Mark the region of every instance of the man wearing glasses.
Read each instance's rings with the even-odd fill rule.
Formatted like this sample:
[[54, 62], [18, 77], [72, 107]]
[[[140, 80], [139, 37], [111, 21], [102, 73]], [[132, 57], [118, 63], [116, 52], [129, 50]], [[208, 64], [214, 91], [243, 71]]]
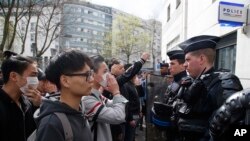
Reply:
[[[109, 124], [119, 124], [125, 122], [125, 105], [127, 101], [120, 93], [119, 86], [115, 78], [115, 77], [108, 73], [108, 68], [102, 56], [94, 56], [90, 58], [93, 60], [94, 67], [93, 65], [94, 75], [94, 84], [91, 91], [93, 93], [89, 96], [84, 97], [82, 101], [84, 105], [86, 113], [87, 116], [90, 122], [91, 128], [91, 130], [93, 134], [94, 141], [112, 141], [112, 138]], [[113, 97], [112, 101], [108, 99], [102, 95], [102, 91], [99, 90], [102, 88], [112, 93]]]
[[93, 81], [92, 72], [90, 68], [92, 66], [90, 58], [87, 55], [80, 51], [74, 50], [70, 50], [62, 53], [51, 60], [49, 65], [46, 70], [46, 78], [51, 82], [55, 84], [59, 90], [61, 94], [60, 100], [56, 101], [44, 100], [41, 106], [39, 115], [35, 115], [38, 125], [36, 137], [36, 141], [65, 141], [67, 137], [64, 134], [64, 130], [62, 122], [54, 113], [64, 113], [69, 121], [72, 131], [73, 136], [73, 140], [77, 140], [92, 141], [91, 133], [88, 125], [87, 121], [82, 113], [82, 108], [81, 110], [80, 104], [82, 96], [89, 95], [92, 87]]

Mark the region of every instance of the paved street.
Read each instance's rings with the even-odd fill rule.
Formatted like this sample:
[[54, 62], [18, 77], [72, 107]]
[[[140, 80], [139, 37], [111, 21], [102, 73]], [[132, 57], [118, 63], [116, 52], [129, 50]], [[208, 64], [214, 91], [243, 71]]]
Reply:
[[136, 136], [135, 141], [146, 141], [146, 135], [145, 137], [146, 129], [144, 124], [143, 126], [143, 131], [139, 130], [139, 128], [136, 129]]

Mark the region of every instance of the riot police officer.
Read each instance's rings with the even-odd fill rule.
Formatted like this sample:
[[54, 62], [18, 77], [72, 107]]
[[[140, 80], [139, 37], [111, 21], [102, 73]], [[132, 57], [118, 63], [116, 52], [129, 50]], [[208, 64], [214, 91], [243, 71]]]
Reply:
[[173, 80], [168, 87], [164, 97], [165, 97], [164, 102], [165, 103], [155, 102], [154, 105], [154, 114], [153, 121], [163, 121], [161, 122], [156, 122], [154, 123], [159, 125], [158, 126], [164, 127], [164, 130], [166, 130], [166, 135], [167, 141], [172, 141], [177, 140], [178, 135], [177, 132], [175, 123], [172, 121], [173, 111], [173, 105], [176, 99], [177, 94], [180, 87], [180, 83], [182, 78], [187, 76], [185, 69], [183, 65], [185, 61], [185, 56], [183, 50], [172, 50], [168, 52], [167, 53], [167, 54], [170, 60], [169, 73], [173, 76]]
[[185, 56], [183, 50], [173, 50], [168, 52], [167, 53], [167, 54], [170, 60], [170, 64], [169, 69], [170, 75], [174, 76], [173, 77], [173, 80], [171, 84], [170, 84], [166, 94], [166, 103], [170, 105], [171, 103], [172, 105], [175, 98], [180, 87], [180, 85], [182, 78], [187, 76], [187, 74], [184, 66], [185, 60]]
[[[194, 79], [192, 83], [187, 87], [186, 85], [181, 88], [182, 93], [180, 98], [183, 102], [179, 105], [178, 112], [178, 122], [177, 124], [179, 132], [181, 136], [181, 140], [188, 141], [206, 141], [210, 138], [208, 130], [209, 120], [215, 110], [219, 108], [225, 100], [228, 97], [235, 92], [242, 90], [242, 86], [237, 76], [233, 75], [232, 73], [226, 72], [216, 72], [213, 66], [216, 54], [215, 49], [216, 45], [220, 38], [215, 36], [201, 35], [189, 39], [185, 41], [179, 45], [185, 52], [185, 61], [184, 65], [189, 75]], [[182, 88], [185, 87], [185, 89]]]

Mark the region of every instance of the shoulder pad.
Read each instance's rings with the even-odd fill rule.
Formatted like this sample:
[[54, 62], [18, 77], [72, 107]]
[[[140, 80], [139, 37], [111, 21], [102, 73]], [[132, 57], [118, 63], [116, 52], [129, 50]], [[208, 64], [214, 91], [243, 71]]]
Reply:
[[235, 75], [229, 72], [218, 72], [219, 74], [219, 76], [218, 76], [220, 80], [222, 80], [234, 78], [237, 77]]
[[220, 75], [218, 76], [221, 81], [222, 81], [221, 84], [222, 88], [234, 90], [238, 90], [237, 91], [244, 89], [243, 88], [240, 81], [238, 77], [233, 74], [229, 72], [223, 72], [218, 74]]
[[219, 136], [228, 128], [230, 124], [234, 124], [241, 119], [242, 115], [244, 115], [246, 111], [245, 110], [250, 108], [250, 102], [249, 104], [250, 98], [250, 89], [246, 89], [235, 93], [228, 98], [227, 99], [223, 105], [217, 110], [211, 120], [210, 125], [210, 132], [213, 137]]

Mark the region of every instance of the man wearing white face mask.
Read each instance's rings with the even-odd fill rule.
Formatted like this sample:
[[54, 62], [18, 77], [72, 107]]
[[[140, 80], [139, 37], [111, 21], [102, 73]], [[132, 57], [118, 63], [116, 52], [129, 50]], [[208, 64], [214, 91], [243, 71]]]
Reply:
[[[92, 134], [93, 134], [94, 141], [112, 141], [112, 138], [109, 124], [119, 124], [125, 121], [125, 105], [127, 101], [120, 93], [119, 86], [116, 80], [112, 75], [108, 73], [108, 68], [102, 56], [95, 56], [91, 57], [92, 61], [93, 61], [94, 67], [93, 65], [94, 75], [94, 83], [91, 91], [92, 95], [83, 97], [82, 101], [85, 108], [85, 112], [90, 122]], [[113, 97], [112, 101], [103, 96], [101, 90], [100, 92], [100, 88], [103, 88], [111, 92], [113, 96]]]
[[[36, 63], [30, 58], [17, 55], [15, 56], [8, 56], [3, 62], [1, 67], [3, 75], [3, 81], [4, 85], [0, 91], [0, 141], [26, 141], [27, 137], [35, 130], [36, 126], [33, 118], [34, 106], [39, 106], [41, 102], [41, 97], [39, 91], [34, 88], [37, 86], [36, 80], [37, 74], [37, 70]], [[21, 90], [22, 86], [25, 89], [25, 95]], [[25, 85], [29, 83], [31, 85]]]

